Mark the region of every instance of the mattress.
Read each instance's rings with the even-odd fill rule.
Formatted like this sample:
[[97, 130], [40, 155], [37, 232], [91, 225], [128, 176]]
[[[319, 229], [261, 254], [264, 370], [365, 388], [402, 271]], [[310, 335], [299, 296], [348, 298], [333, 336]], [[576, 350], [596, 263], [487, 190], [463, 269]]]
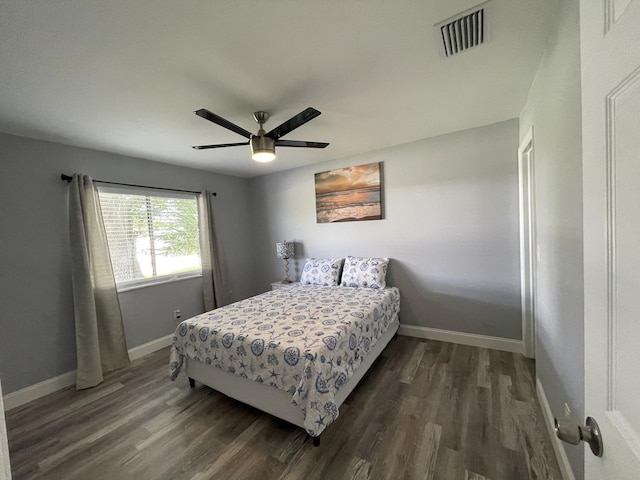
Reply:
[[177, 328], [172, 343], [170, 363], [170, 377], [175, 380], [187, 358], [200, 362], [244, 378], [288, 392], [292, 403], [302, 410], [305, 428], [310, 435], [317, 436], [339, 416], [334, 396], [348, 380], [397, 315], [400, 307], [400, 295], [397, 288], [392, 287], [380, 290], [343, 287], [295, 286], [269, 292], [196, 316], [181, 323]]

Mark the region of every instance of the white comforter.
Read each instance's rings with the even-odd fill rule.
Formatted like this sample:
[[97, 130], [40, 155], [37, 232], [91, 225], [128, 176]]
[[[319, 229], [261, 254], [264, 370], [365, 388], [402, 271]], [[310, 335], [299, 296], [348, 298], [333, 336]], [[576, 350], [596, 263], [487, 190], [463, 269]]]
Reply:
[[339, 416], [333, 396], [348, 379], [390, 324], [395, 314], [399, 312], [400, 295], [398, 289], [394, 287], [378, 290], [364, 288], [296, 286], [265, 293], [194, 317], [181, 323], [176, 330], [173, 340], [170, 361], [170, 374], [172, 381], [176, 378], [183, 364], [185, 356], [241, 376], [291, 393], [293, 403], [302, 409], [305, 420], [305, 428], [310, 435], [317, 436]]

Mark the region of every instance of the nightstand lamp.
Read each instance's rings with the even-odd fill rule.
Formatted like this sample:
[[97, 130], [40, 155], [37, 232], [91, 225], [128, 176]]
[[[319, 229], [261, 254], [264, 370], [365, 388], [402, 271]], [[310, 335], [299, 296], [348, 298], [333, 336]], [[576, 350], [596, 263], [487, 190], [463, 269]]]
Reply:
[[294, 243], [290, 242], [284, 241], [276, 243], [276, 250], [277, 258], [281, 258], [284, 260], [285, 272], [285, 277], [282, 281], [282, 283], [293, 283], [289, 277], [289, 270], [288, 259], [294, 257]]

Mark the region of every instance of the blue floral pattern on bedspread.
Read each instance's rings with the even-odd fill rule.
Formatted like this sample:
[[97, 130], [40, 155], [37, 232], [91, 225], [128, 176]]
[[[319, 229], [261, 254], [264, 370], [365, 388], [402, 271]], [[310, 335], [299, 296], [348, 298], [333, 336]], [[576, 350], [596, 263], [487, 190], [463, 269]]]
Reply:
[[338, 409], [334, 401], [335, 394], [347, 381], [399, 312], [400, 296], [398, 289], [394, 287], [379, 290], [342, 287], [294, 286], [265, 293], [194, 317], [181, 323], [176, 330], [172, 344], [170, 360], [170, 378], [175, 380], [183, 364], [185, 356], [255, 381], [289, 392], [292, 396], [292, 403], [300, 407], [303, 413], [305, 428], [310, 435], [317, 436], [338, 417]]

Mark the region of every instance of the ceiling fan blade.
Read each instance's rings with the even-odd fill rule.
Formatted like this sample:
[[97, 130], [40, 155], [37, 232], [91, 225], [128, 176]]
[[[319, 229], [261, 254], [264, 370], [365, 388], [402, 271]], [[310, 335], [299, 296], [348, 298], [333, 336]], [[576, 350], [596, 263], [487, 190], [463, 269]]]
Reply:
[[308, 108], [276, 127], [265, 135], [266, 136], [277, 140], [288, 133], [306, 123], [321, 114], [321, 112], [309, 106]]
[[275, 144], [276, 146], [291, 147], [295, 147], [318, 148], [323, 148], [327, 147], [330, 143], [318, 142], [305, 141], [285, 140], [277, 140]]
[[193, 149], [201, 150], [202, 149], [208, 149], [219, 148], [236, 146], [247, 145], [250, 143], [248, 142], [240, 142], [238, 143], [217, 144], [207, 145], [192, 146]]
[[241, 135], [249, 139], [252, 135], [252, 133], [233, 123], [223, 118], [218, 115], [213, 113], [206, 109], [202, 108], [193, 112], [203, 118], [221, 126]]

